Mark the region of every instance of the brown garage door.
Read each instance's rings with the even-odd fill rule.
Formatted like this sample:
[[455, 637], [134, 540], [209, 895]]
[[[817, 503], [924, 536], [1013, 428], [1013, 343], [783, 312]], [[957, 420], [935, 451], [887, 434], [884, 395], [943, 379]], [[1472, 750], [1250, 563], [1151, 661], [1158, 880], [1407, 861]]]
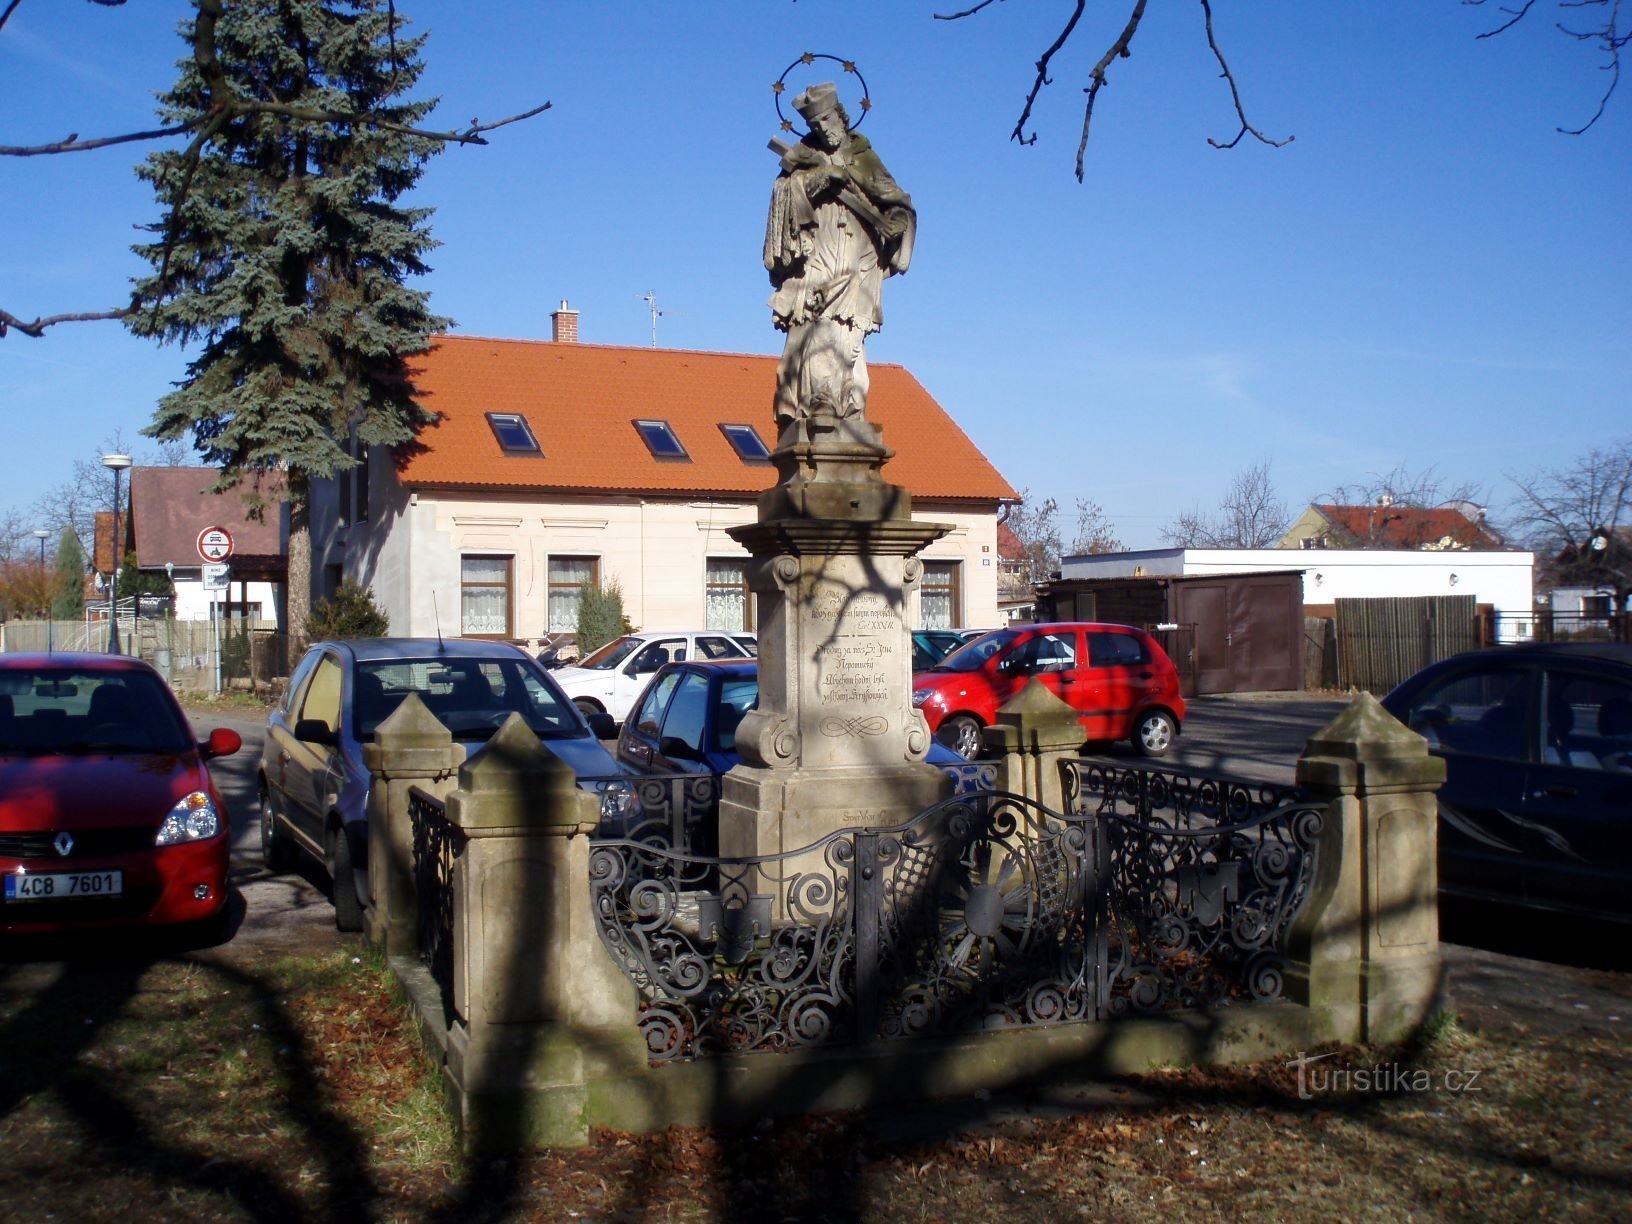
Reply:
[[1229, 578], [1212, 581], [1186, 581], [1175, 585], [1176, 620], [1195, 625], [1197, 694], [1301, 689], [1301, 575], [1292, 574]]

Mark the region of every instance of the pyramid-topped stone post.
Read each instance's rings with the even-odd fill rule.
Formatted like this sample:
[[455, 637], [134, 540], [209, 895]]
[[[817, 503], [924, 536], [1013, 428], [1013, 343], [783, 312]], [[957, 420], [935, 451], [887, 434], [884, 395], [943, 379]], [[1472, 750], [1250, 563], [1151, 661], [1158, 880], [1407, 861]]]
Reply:
[[1297, 768], [1297, 781], [1306, 798], [1326, 803], [1314, 888], [1288, 939], [1288, 997], [1316, 1009], [1324, 1018], [1320, 1035], [1331, 1040], [1370, 1042], [1395, 1040], [1410, 1033], [1436, 1010], [1440, 993], [1437, 892], [1437, 792], [1445, 777], [1445, 762], [1430, 754], [1425, 740], [1392, 717], [1371, 694], [1361, 694], [1331, 723], [1311, 738]]
[[368, 871], [371, 899], [364, 918], [367, 938], [388, 956], [416, 953], [418, 933], [418, 903], [414, 878], [412, 821], [409, 812], [409, 792], [416, 787], [442, 798], [456, 786], [457, 772], [466, 757], [465, 746], [454, 742], [451, 733], [428, 709], [418, 695], [410, 692], [376, 730], [374, 741], [363, 746], [364, 763], [372, 775], [368, 796]]

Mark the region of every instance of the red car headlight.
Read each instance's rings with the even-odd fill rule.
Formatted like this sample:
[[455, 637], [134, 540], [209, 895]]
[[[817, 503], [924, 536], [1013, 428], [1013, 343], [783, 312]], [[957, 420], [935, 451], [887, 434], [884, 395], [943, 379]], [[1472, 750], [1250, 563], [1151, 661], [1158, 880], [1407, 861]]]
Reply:
[[205, 792], [193, 791], [178, 801], [166, 816], [156, 837], [156, 846], [165, 846], [201, 840], [215, 836], [221, 832], [221, 821], [213, 800]]

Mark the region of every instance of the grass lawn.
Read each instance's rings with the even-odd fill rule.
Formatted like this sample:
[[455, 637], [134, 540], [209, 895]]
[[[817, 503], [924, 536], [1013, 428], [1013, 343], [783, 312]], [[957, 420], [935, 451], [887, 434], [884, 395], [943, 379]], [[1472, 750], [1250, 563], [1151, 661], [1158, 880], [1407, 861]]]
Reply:
[[653, 1137], [600, 1133], [590, 1147], [468, 1166], [451, 1138], [435, 1077], [383, 967], [354, 946], [246, 970], [194, 955], [79, 960], [64, 965], [0, 964], [0, 1219], [127, 1220], [889, 1220], [1238, 1220], [1605, 1219], [1632, 1217], [1632, 1051], [1609, 1030], [1586, 1025], [1544, 1035], [1476, 1031], [1446, 1015], [1413, 1050], [1334, 1050], [1318, 1061], [1205, 1071], [1157, 1070], [1047, 1105], [997, 1101], [891, 1116], [825, 1115], [730, 1132], [675, 1129]]

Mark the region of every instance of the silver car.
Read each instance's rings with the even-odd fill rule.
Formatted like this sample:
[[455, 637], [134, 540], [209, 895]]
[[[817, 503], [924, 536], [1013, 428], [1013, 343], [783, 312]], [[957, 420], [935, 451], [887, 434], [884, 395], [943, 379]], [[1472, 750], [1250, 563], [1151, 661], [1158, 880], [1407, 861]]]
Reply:
[[311, 647], [293, 673], [285, 698], [269, 717], [259, 774], [260, 826], [264, 864], [272, 872], [290, 869], [298, 848], [325, 865], [331, 880], [337, 927], [358, 931], [367, 897], [367, 799], [370, 779], [361, 748], [410, 692], [416, 693], [458, 740], [482, 746], [512, 713], [519, 713], [539, 738], [576, 772], [581, 784], [603, 792], [603, 818], [614, 819], [628, 787], [616, 780], [621, 771], [599, 741], [611, 727], [593, 725], [535, 660], [510, 644], [483, 640], [378, 638], [322, 642]]

